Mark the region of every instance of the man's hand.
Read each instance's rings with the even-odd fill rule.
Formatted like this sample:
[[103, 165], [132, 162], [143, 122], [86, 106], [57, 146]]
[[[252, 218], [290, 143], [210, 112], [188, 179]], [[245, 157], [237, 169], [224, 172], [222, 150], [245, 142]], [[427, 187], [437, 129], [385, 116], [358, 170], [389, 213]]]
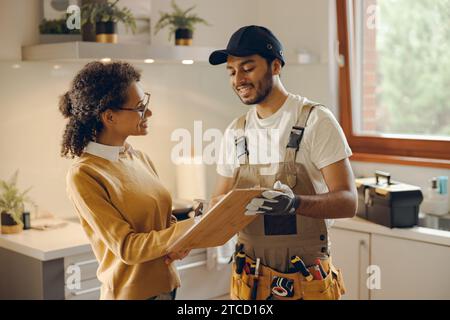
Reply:
[[171, 252], [167, 254], [164, 258], [164, 260], [167, 265], [171, 264], [174, 260], [181, 260], [185, 258], [189, 253], [191, 251], [190, 249], [188, 250], [176, 252]]
[[278, 180], [274, 185], [272, 190], [264, 191], [260, 196], [253, 199], [251, 201], [246, 207], [247, 211], [246, 210], [245, 215], [254, 215], [258, 214], [267, 215], [295, 215], [296, 211], [300, 204], [300, 197], [294, 194], [292, 190], [287, 185], [283, 184]]

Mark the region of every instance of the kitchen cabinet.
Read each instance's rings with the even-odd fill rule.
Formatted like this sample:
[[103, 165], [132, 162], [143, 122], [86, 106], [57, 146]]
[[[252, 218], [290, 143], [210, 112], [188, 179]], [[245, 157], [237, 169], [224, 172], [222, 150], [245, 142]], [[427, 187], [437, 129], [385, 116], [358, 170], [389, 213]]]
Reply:
[[[100, 296], [100, 283], [96, 276], [98, 264], [92, 251], [46, 261], [42, 261], [4, 248], [0, 248], [1, 273], [0, 282], [0, 299], [65, 300], [98, 300]], [[220, 270], [208, 270], [206, 264], [206, 249], [194, 249], [183, 261], [176, 261], [181, 280], [181, 286], [177, 291], [177, 299], [200, 300], [212, 299], [219, 297], [227, 297], [229, 290], [229, 283], [231, 275], [231, 265], [223, 265]]]
[[450, 274], [449, 270], [450, 260], [450, 247], [446, 246], [404, 239], [400, 239], [382, 235], [372, 235], [371, 248], [371, 258], [372, 264], [379, 266], [381, 273], [381, 288], [378, 290], [371, 290], [371, 299], [450, 299]]
[[[42, 231], [31, 229], [12, 235], [0, 235], [0, 299], [20, 299], [81, 300], [97, 300], [100, 296], [100, 283], [96, 276], [98, 265], [88, 240], [79, 223], [67, 221], [63, 226]], [[183, 261], [176, 261], [182, 282], [181, 287], [177, 292], [177, 299], [208, 299], [228, 295], [231, 269], [230, 265], [224, 265], [219, 269], [207, 270], [207, 249], [195, 249]], [[52, 222], [45, 220], [46, 225]]]
[[[65, 272], [64, 276], [65, 292], [65, 300], [98, 300], [100, 297], [100, 290], [101, 284], [96, 275], [98, 267], [98, 263], [92, 251], [85, 253], [64, 258], [64, 268]], [[78, 283], [72, 280], [79, 278], [79, 286], [73, 286]]]
[[[450, 299], [450, 274], [447, 269], [450, 264], [450, 232], [419, 227], [403, 229], [392, 229], [369, 222], [360, 218], [337, 220], [330, 231], [331, 249], [334, 264], [342, 270], [347, 291], [342, 299], [369, 299], [374, 300], [383, 299]], [[369, 289], [367, 283], [370, 277], [372, 284], [379, 285]], [[375, 280], [376, 275], [379, 281]]]
[[331, 249], [333, 264], [342, 270], [343, 275], [346, 288], [346, 294], [341, 298], [344, 300], [365, 300], [369, 299], [369, 290], [366, 285], [367, 274], [366, 271], [370, 264], [370, 234], [368, 233], [336, 228], [330, 229]]
[[[90, 261], [94, 259], [90, 245], [80, 225], [72, 222], [55, 219], [35, 219], [34, 225], [47, 226], [43, 230], [29, 229], [17, 234], [0, 234], [0, 299], [39, 299], [62, 300], [80, 296], [86, 297], [84, 290], [91, 289], [96, 285], [92, 268], [96, 268], [95, 264], [83, 264], [83, 262]], [[77, 267], [80, 271], [81, 287], [68, 290], [65, 284], [70, 274], [66, 274], [67, 269], [71, 264], [75, 264], [80, 263]]]
[[[85, 299], [98, 299], [100, 284], [96, 277], [95, 271], [97, 266], [92, 252], [44, 261], [15, 252], [4, 248], [0, 248], [1, 273], [0, 282], [0, 299], [60, 300]], [[74, 274], [66, 272], [70, 266], [76, 267], [79, 277], [79, 285], [70, 289], [66, 284], [67, 279]]]

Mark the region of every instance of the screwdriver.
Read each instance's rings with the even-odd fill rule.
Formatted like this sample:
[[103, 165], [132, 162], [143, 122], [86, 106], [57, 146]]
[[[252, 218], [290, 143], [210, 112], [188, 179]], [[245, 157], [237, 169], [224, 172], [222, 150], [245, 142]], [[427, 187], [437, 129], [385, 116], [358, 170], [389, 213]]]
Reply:
[[235, 270], [237, 274], [241, 275], [245, 264], [245, 253], [243, 252], [238, 252], [236, 256], [236, 268]]
[[315, 261], [316, 265], [320, 266], [319, 267], [319, 269], [323, 279], [325, 279], [327, 276], [326, 272], [324, 271], [323, 267], [319, 258], [318, 257]]
[[255, 275], [253, 274], [255, 274], [256, 264], [257, 263], [252, 263], [249, 265], [250, 273], [251, 274]]
[[255, 273], [252, 290], [251, 295], [251, 300], [256, 300], [257, 292], [258, 282], [259, 272], [260, 258], [257, 258], [256, 262]]
[[237, 253], [242, 252], [243, 252], [243, 249], [244, 245], [239, 243], [236, 243], [235, 248], [234, 254], [234, 258], [236, 258]]
[[300, 258], [299, 256], [292, 256], [291, 258], [291, 262], [294, 266], [296, 268], [297, 272], [301, 272], [307, 281], [312, 281], [313, 279], [313, 277], [306, 267], [304, 263]]
[[320, 267], [318, 265], [315, 265], [311, 266], [311, 272], [313, 276], [314, 280], [323, 280], [323, 277], [320, 271]]

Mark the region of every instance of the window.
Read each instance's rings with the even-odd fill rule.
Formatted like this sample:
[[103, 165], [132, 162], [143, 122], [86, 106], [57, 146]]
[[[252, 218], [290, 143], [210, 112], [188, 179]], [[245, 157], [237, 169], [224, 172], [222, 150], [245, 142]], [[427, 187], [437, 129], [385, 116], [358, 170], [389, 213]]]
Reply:
[[415, 160], [429, 165], [450, 168], [450, 0], [337, 0], [339, 51], [347, 63], [340, 68], [340, 91], [341, 121], [350, 144], [355, 154], [374, 154], [388, 158], [409, 157], [434, 159], [436, 160]]

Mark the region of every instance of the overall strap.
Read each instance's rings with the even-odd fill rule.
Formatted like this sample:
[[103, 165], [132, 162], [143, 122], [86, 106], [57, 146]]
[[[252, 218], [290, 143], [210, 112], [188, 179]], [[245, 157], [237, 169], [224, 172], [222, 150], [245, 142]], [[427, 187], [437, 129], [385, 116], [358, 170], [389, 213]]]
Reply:
[[299, 152], [301, 142], [303, 138], [304, 132], [306, 128], [307, 122], [313, 110], [316, 106], [321, 106], [321, 104], [315, 103], [311, 101], [307, 101], [304, 105], [300, 107], [298, 118], [296, 123], [293, 127], [290, 134], [288, 144], [286, 148], [285, 162], [288, 163], [290, 174], [288, 177], [288, 183], [291, 188], [296, 185], [295, 162], [298, 150]]
[[245, 134], [246, 116], [245, 114], [238, 119], [234, 129], [236, 151], [236, 155], [240, 165], [248, 164], [249, 162], [249, 158], [248, 160], [249, 155], [247, 141]]

